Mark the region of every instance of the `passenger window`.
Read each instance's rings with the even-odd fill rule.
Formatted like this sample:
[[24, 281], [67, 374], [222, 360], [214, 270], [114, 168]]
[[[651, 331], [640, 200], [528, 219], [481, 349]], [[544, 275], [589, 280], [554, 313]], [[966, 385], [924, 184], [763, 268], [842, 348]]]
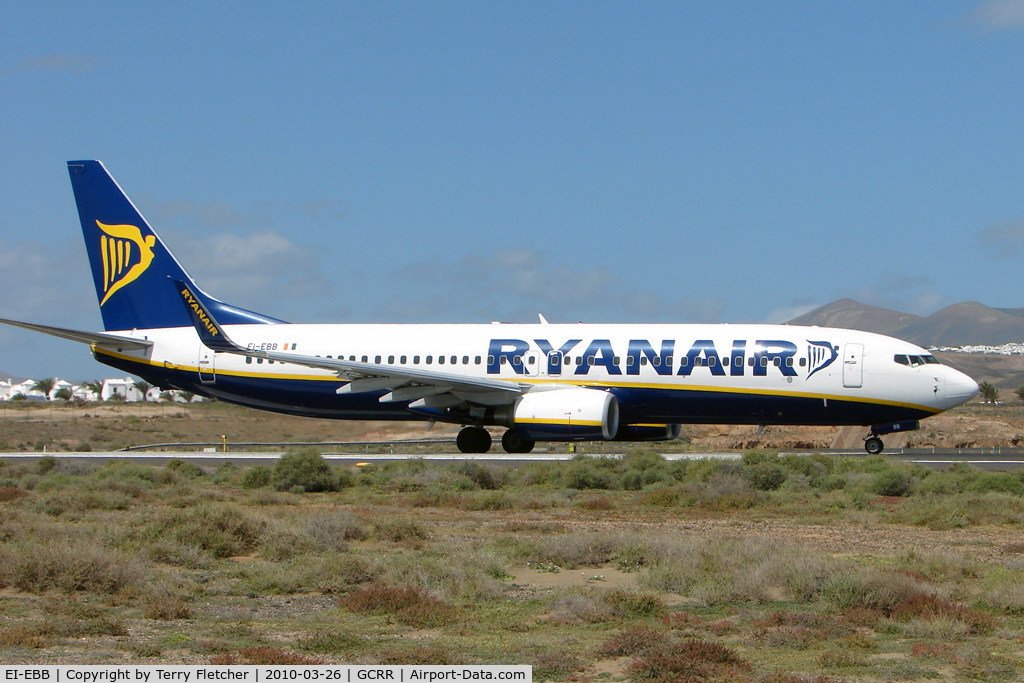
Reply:
[[673, 364], [673, 356], [669, 356], [665, 358], [665, 365], [670, 368]]
[[760, 360], [760, 363], [761, 367], [767, 367], [768, 363], [768, 358], [764, 356], [762, 356]]
[[467, 356], [463, 356], [463, 360], [462, 361], [463, 365], [468, 365], [469, 363], [469, 357]]
[[660, 357], [658, 356], [654, 356], [652, 360], [652, 365], [656, 367], [660, 367], [661, 361]]
[[641, 356], [640, 361], [641, 366], [645, 366], [648, 364], [648, 360], [646, 356]]
[[475, 356], [475, 357], [474, 361], [476, 365], [480, 365], [481, 363], [481, 356]]
[[488, 365], [490, 365], [494, 363], [494, 356], [492, 355], [488, 355], [487, 360]]
[[616, 355], [613, 359], [613, 364], [617, 366], [620, 364], [621, 360], [621, 358], [617, 356]]
[[350, 355], [349, 360], [354, 362], [356, 360], [356, 356], [354, 355]]
[[428, 355], [427, 357], [426, 355], [426, 364], [432, 364], [433, 359], [432, 355]]
[[395, 360], [395, 357], [392, 355], [391, 354], [388, 358], [388, 364], [394, 364]]
[[366, 363], [368, 362], [368, 356], [364, 355], [361, 358], [361, 362]]
[[413, 357], [413, 363], [416, 365], [420, 364], [421, 358], [418, 354]]
[[400, 358], [400, 363], [404, 365], [405, 364], [407, 363], [407, 357], [406, 355], [402, 355]]
[[376, 355], [378, 356], [375, 356], [375, 361], [373, 361], [377, 364], [380, 364], [382, 359], [380, 355]]
[[439, 356], [438, 359], [438, 363], [440, 364], [444, 364], [445, 362], [445, 357], [443, 356]]
[[262, 364], [264, 359], [262, 358], [257, 358], [257, 364]]
[[793, 367], [794, 363], [794, 359], [791, 357], [787, 357], [786, 360], [786, 366], [789, 367]]
[[450, 359], [450, 364], [454, 365], [457, 364], [457, 356], [451, 356]]
[[514, 366], [518, 366], [522, 364], [522, 356], [518, 355], [516, 355], [515, 357], [514, 355], [512, 362]]

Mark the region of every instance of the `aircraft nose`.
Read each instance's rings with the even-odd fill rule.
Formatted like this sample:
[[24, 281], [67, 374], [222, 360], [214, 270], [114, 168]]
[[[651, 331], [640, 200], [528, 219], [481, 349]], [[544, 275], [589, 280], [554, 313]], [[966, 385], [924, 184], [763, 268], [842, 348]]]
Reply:
[[978, 383], [966, 374], [952, 368], [946, 367], [945, 388], [945, 396], [946, 410], [967, 402], [978, 394], [980, 390]]

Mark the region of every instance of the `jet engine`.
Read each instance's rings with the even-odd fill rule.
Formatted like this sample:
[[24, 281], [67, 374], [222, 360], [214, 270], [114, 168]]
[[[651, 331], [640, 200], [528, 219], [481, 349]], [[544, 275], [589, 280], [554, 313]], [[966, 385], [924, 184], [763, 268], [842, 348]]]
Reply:
[[505, 415], [496, 417], [498, 422], [514, 429], [521, 438], [536, 441], [610, 440], [617, 434], [619, 426], [619, 411], [616, 397], [609, 392], [583, 388], [565, 388], [546, 391], [534, 391], [526, 394], [507, 410]]

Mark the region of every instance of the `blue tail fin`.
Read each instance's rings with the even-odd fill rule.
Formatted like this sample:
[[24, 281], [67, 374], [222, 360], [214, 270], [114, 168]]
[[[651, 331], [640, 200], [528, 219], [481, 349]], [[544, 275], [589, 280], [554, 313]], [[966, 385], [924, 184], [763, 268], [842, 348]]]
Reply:
[[192, 321], [183, 307], [173, 281], [187, 283], [205, 309], [214, 311], [222, 324], [278, 323], [282, 321], [220, 302], [201, 292], [99, 160], [68, 161], [68, 167], [77, 205], [105, 329], [109, 331], [192, 326]]

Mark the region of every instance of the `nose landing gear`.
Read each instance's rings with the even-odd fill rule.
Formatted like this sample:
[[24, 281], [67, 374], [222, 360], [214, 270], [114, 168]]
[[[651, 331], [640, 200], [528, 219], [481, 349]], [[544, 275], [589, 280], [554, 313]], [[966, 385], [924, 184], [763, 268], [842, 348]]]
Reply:
[[884, 449], [883, 441], [879, 437], [891, 433], [916, 430], [920, 429], [920, 422], [915, 420], [901, 422], [887, 423], [871, 426], [869, 434], [865, 438], [865, 449], [869, 455], [877, 455], [882, 453]]

